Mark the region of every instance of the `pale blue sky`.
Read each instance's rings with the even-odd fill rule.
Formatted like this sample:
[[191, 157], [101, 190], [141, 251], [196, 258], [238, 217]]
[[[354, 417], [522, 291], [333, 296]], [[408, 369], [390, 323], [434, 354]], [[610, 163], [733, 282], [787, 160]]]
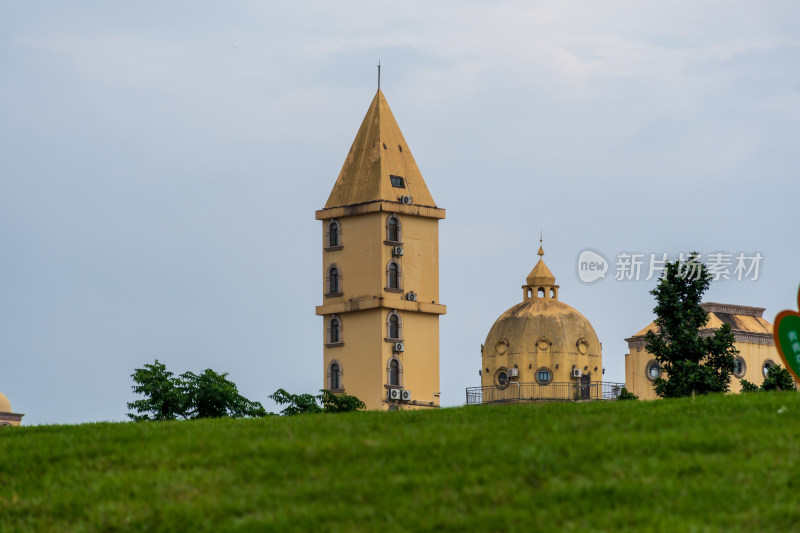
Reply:
[[561, 286], [560, 298], [591, 319], [602, 343], [606, 380], [624, 381], [625, 339], [651, 321], [653, 281], [579, 283], [575, 258], [583, 248], [594, 248], [613, 261], [618, 252], [761, 252], [760, 280], [714, 283], [707, 300], [766, 307], [766, 319], [795, 304], [799, 276], [797, 244], [800, 142], [800, 6], [795, 2], [376, 2], [7, 2], [0, 4], [0, 387], [28, 425], [124, 419], [133, 369], [158, 358], [174, 371], [226, 370], [247, 397], [264, 402], [280, 386], [294, 392], [315, 392], [322, 384], [322, 324], [313, 307], [321, 303], [321, 230], [313, 212], [324, 204], [376, 88], [376, 62], [384, 64], [382, 87], [438, 206], [448, 209], [441, 226], [441, 301], [449, 306], [441, 322], [442, 403], [463, 404], [465, 387], [479, 384], [480, 346], [495, 318], [521, 298], [520, 286], [535, 262], [539, 231], [543, 229], [546, 260]]

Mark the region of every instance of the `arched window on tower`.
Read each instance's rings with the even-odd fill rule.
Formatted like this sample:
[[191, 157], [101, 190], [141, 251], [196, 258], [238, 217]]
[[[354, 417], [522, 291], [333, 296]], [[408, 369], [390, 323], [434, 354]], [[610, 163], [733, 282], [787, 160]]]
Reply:
[[339, 267], [333, 264], [328, 271], [327, 283], [328, 281], [328, 295], [336, 295], [341, 294], [341, 273]]
[[336, 220], [332, 220], [329, 224], [328, 229], [328, 247], [333, 248], [341, 246], [340, 241], [340, 229], [339, 224]]
[[395, 357], [391, 357], [393, 358], [389, 361], [388, 370], [388, 386], [401, 386], [401, 366], [399, 360]]
[[387, 236], [386, 240], [393, 243], [401, 243], [401, 228], [399, 219], [396, 215], [392, 214], [387, 218], [387, 222], [386, 226], [387, 230]]
[[342, 381], [342, 369], [341, 364], [336, 360], [334, 360], [329, 364], [328, 381], [329, 390], [334, 391], [339, 391], [343, 390]]
[[329, 344], [337, 344], [342, 342], [341, 331], [341, 319], [335, 315], [330, 318], [329, 337]]
[[387, 269], [387, 288], [392, 289], [400, 289], [401, 270], [398, 262], [394, 259], [389, 262]]
[[387, 321], [387, 338], [394, 340], [400, 340], [402, 332], [402, 323], [399, 314], [395, 311], [390, 311]]

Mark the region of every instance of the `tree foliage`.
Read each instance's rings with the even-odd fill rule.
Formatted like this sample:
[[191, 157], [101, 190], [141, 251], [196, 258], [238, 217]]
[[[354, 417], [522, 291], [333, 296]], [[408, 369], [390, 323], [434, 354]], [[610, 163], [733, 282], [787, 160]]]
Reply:
[[287, 406], [280, 412], [284, 416], [292, 416], [302, 414], [318, 413], [322, 412], [322, 408], [317, 404], [316, 397], [310, 394], [301, 394], [297, 395], [289, 393], [281, 388], [268, 397], [278, 404]]
[[335, 394], [326, 389], [320, 389], [321, 394], [317, 397], [322, 404], [325, 412], [335, 413], [356, 411], [366, 409], [365, 403], [355, 396], [343, 393]]
[[181, 375], [187, 406], [187, 411], [190, 418], [251, 417], [262, 417], [266, 415], [266, 411], [260, 403], [251, 401], [240, 395], [236, 385], [227, 378], [228, 373], [220, 374], [210, 369], [206, 369], [202, 374], [198, 375], [191, 372], [187, 372]]
[[167, 370], [165, 365], [157, 360], [152, 364], [145, 364], [143, 368], [136, 369], [131, 376], [136, 384], [132, 386], [134, 392], [145, 396], [145, 398], [128, 403], [127, 407], [139, 414], [128, 413], [128, 417], [135, 421], [156, 420], [173, 420], [177, 418], [186, 418], [186, 403], [181, 388], [181, 381], [171, 372]]
[[144, 398], [127, 403], [128, 408], [135, 412], [127, 414], [129, 418], [136, 421], [231, 417], [266, 417], [266, 411], [260, 403], [251, 401], [240, 395], [235, 384], [227, 379], [228, 373], [221, 374], [209, 369], [198, 375], [191, 372], [187, 372], [177, 377], [156, 359], [153, 364], [145, 364], [144, 368], [136, 369], [131, 376], [136, 384], [131, 387], [135, 393], [143, 395]]
[[320, 395], [302, 394], [297, 395], [289, 393], [281, 388], [271, 395], [271, 399], [280, 405], [286, 406], [280, 413], [285, 416], [292, 416], [302, 414], [310, 414], [324, 412], [330, 413], [351, 412], [365, 409], [367, 405], [355, 396], [343, 393], [335, 394], [326, 389], [320, 389]]
[[760, 390], [758, 386], [742, 378], [741, 383], [741, 392], [744, 393], [753, 392], [757, 392]]
[[617, 400], [637, 400], [640, 398], [639, 397], [631, 392], [625, 387], [623, 387], [620, 392], [621, 393], [617, 396]]
[[768, 368], [767, 373], [761, 387], [761, 391], [770, 391], [774, 390], [781, 391], [790, 391], [795, 390], [795, 384], [790, 372], [786, 369], [777, 365], [774, 365]]
[[667, 377], [655, 379], [655, 392], [662, 397], [677, 397], [715, 392], [728, 392], [731, 375], [734, 369], [734, 356], [739, 352], [733, 345], [735, 340], [730, 326], [726, 324], [709, 336], [700, 335], [700, 330], [708, 323], [709, 315], [700, 305], [702, 296], [710, 285], [710, 276], [705, 265], [698, 260], [699, 255], [692, 253], [686, 261], [667, 262], [658, 284], [651, 294], [655, 296], [656, 304], [655, 308], [657, 332], [649, 331], [646, 335], [646, 348], [658, 361]]
[[767, 373], [761, 387], [758, 386], [746, 380], [741, 380], [742, 392], [748, 392], [771, 391], [775, 390], [780, 391], [787, 391], [796, 390], [795, 383], [789, 371], [784, 368], [777, 365], [774, 365], [768, 368]]

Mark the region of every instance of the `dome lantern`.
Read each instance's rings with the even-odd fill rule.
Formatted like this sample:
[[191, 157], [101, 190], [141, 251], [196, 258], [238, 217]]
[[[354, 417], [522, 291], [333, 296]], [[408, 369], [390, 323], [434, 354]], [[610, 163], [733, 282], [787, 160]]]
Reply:
[[555, 277], [544, 262], [543, 258], [544, 252], [541, 244], [542, 240], [540, 236], [540, 246], [537, 255], [539, 255], [539, 260], [527, 277], [526, 284], [522, 286], [523, 290], [523, 301], [527, 301], [533, 299], [552, 299], [558, 301], [558, 292], [559, 286], [555, 284]]

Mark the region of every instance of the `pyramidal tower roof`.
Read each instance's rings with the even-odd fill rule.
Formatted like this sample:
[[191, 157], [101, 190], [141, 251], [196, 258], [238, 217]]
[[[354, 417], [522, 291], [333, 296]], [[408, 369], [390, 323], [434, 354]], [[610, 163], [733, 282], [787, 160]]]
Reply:
[[[325, 209], [377, 201], [387, 201], [398, 202], [401, 196], [410, 196], [414, 205], [435, 207], [434, 201], [419, 170], [408, 146], [380, 88], [369, 107], [325, 206]], [[392, 175], [396, 184], [402, 183], [402, 187], [393, 186]]]
[[539, 255], [539, 260], [526, 279], [527, 285], [532, 286], [555, 286], [555, 277], [546, 265], [543, 259], [544, 252], [542, 246], [540, 245], [537, 255]]

